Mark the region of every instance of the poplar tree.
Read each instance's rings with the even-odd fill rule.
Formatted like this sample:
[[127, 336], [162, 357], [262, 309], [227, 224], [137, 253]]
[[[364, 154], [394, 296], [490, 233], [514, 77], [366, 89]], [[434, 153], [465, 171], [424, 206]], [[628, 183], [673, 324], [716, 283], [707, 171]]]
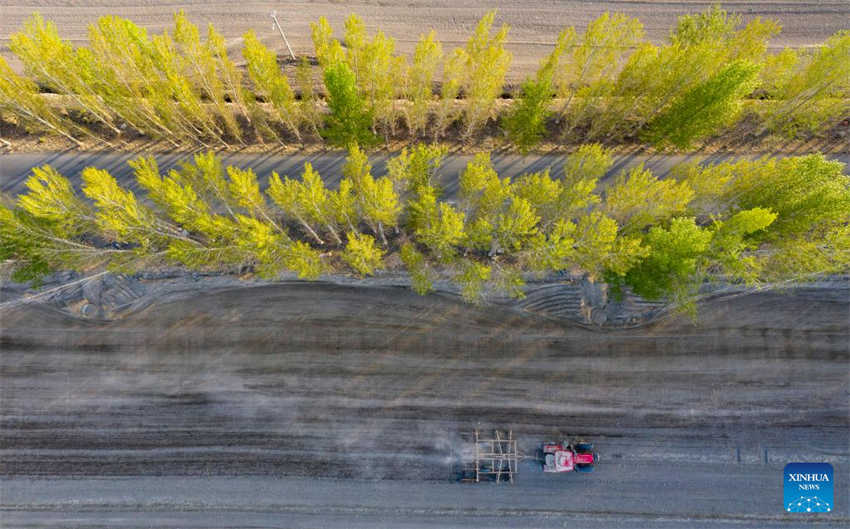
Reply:
[[205, 43], [201, 41], [200, 34], [198, 27], [189, 21], [182, 9], [174, 15], [174, 41], [178, 49], [177, 62], [181, 71], [191, 80], [195, 91], [203, 95], [215, 108], [216, 113], [219, 118], [223, 122], [228, 133], [231, 137], [241, 142], [242, 132], [237, 122], [231, 107], [226, 100], [225, 85], [220, 75], [219, 61], [215, 55], [215, 51], [209, 41]]
[[216, 63], [216, 75], [220, 78], [225, 92], [249, 126], [253, 127], [257, 139], [262, 142], [264, 138], [273, 136], [264, 115], [258, 107], [253, 92], [244, 88], [242, 71], [238, 68], [228, 56], [225, 40], [221, 34], [216, 31], [213, 25], [209, 23], [206, 44]]
[[460, 261], [459, 272], [454, 276], [454, 280], [461, 286], [461, 295], [464, 301], [477, 305], [482, 304], [484, 299], [484, 289], [492, 274], [492, 267], [467, 259]]
[[[402, 93], [397, 88], [401, 80], [404, 67], [403, 57], [393, 57], [395, 46], [394, 39], [386, 37], [380, 30], [370, 41], [367, 37], [362, 19], [352, 14], [345, 20], [345, 41], [348, 63], [355, 75], [359, 91], [368, 103], [370, 111], [375, 121], [375, 125], [380, 124], [390, 133], [394, 132], [396, 116], [394, 106], [396, 97]], [[372, 131], [376, 132], [376, 127], [372, 126]]]
[[[592, 281], [603, 279], [615, 290], [627, 285], [640, 295], [669, 300], [690, 311], [699, 285], [711, 277], [754, 284], [771, 280], [793, 281], [846, 271], [850, 265], [850, 180], [841, 164], [819, 155], [739, 161], [705, 166], [691, 165], [675, 169], [671, 178], [660, 180], [641, 167], [623, 173], [604, 191], [604, 201], [597, 206], [596, 179], [610, 168], [610, 154], [598, 145], [586, 146], [566, 160], [564, 179], [554, 179], [546, 171], [510, 179], [498, 177], [487, 155], [478, 155], [460, 177], [461, 210], [440, 199], [433, 180], [442, 150], [431, 146], [407, 150], [390, 168], [390, 176], [375, 180], [364, 152], [353, 147], [338, 189], [330, 192], [309, 165], [300, 182], [274, 176], [268, 193], [290, 218], [301, 217], [317, 234], [347, 232], [346, 245], [337, 256], [361, 276], [384, 267], [384, 251], [374, 240], [387, 228], [396, 227], [399, 192], [407, 193], [407, 237], [403, 233], [400, 258], [409, 270], [415, 290], [425, 293], [439, 276], [431, 261], [447, 268], [466, 300], [480, 303], [486, 290], [498, 290], [512, 296], [523, 296], [523, 271], [542, 273], [565, 270], [582, 273]], [[135, 270], [149, 263], [171, 263], [198, 270], [249, 265], [263, 277], [274, 277], [286, 268], [305, 278], [315, 278], [328, 269], [320, 252], [302, 240], [292, 240], [269, 207], [252, 170], [223, 166], [214, 153], [203, 153], [163, 175], [152, 157], [131, 160], [141, 195], [120, 186], [107, 171], [91, 168], [83, 170], [83, 199], [63, 176], [49, 167], [35, 168], [15, 206], [0, 203], [0, 253], [21, 280], [35, 280], [54, 268]], [[372, 235], [357, 232], [361, 222], [371, 226]]]
[[457, 99], [466, 74], [465, 70], [467, 59], [467, 53], [462, 49], [457, 47], [449, 56], [444, 63], [439, 105], [437, 109], [433, 131], [433, 141], [437, 141], [446, 134], [449, 128], [457, 119], [459, 112]]
[[261, 192], [257, 176], [252, 169], [242, 169], [228, 165], [226, 170], [229, 178], [228, 185], [230, 196], [250, 217], [262, 220], [265, 225], [288, 238], [287, 230], [276, 220], [273, 212], [266, 202], [265, 196]]
[[[21, 282], [30, 282], [32, 288], [38, 288], [44, 275], [56, 269], [72, 269], [81, 271], [126, 261], [131, 251], [111, 248], [99, 248], [81, 236], [88, 233], [93, 224], [82, 211], [68, 216], [82, 219], [83, 223], [72, 225], [65, 218], [59, 221], [52, 217], [54, 213], [42, 210], [32, 213], [19, 205], [15, 207], [12, 200], [0, 195], [0, 260], [4, 260], [4, 268], [11, 269], [11, 280]], [[23, 196], [32, 198], [43, 190], [33, 190]], [[48, 167], [43, 167], [45, 171], [52, 170]], [[55, 199], [47, 198], [49, 202]]]
[[79, 106], [81, 110], [116, 134], [120, 134], [113, 111], [94, 90], [91, 83], [94, 65], [90, 62], [90, 54], [82, 50], [75, 50], [69, 42], [61, 39], [53, 22], [49, 21], [45, 22], [37, 12], [25, 23], [23, 31], [10, 36], [10, 49], [22, 62], [27, 73], [32, 79], [49, 87], [55, 92], [68, 96]]
[[371, 130], [373, 115], [360, 95], [357, 87], [355, 74], [345, 62], [339, 61], [324, 68], [324, 79], [327, 92], [327, 102], [330, 112], [326, 120], [326, 128], [321, 132], [327, 141], [336, 146], [346, 146], [353, 143], [367, 146], [376, 143], [377, 139]]
[[330, 196], [320, 176], [313, 168], [311, 164], [307, 162], [300, 182], [285, 177], [283, 182], [275, 172], [271, 177], [268, 193], [274, 201], [288, 216], [297, 220], [312, 238], [319, 244], [325, 244], [318, 234], [320, 229], [325, 229], [338, 244], [342, 244], [335, 214], [331, 211]]
[[[147, 191], [147, 197], [178, 226], [194, 235], [201, 240], [213, 246], [223, 245], [229, 240], [235, 238], [235, 233], [238, 229], [239, 220], [236, 214], [233, 219], [213, 212], [209, 201], [200, 196], [192, 186], [181, 179], [178, 172], [174, 171], [164, 177], [160, 175], [153, 158], [135, 160], [132, 166], [136, 169], [137, 180], [140, 186]], [[109, 175], [93, 173], [88, 176], [93, 183], [99, 178], [105, 181]], [[124, 209], [132, 208], [129, 204]], [[121, 191], [115, 191], [116, 196]]]
[[461, 202], [463, 210], [467, 214], [466, 244], [475, 249], [486, 250], [493, 254], [499, 251], [495, 234], [497, 217], [510, 202], [510, 184], [508, 179], [500, 179], [493, 167], [488, 153], [480, 153], [467, 166], [460, 176], [459, 182]]
[[376, 246], [374, 238], [367, 234], [361, 234], [357, 232], [347, 232], [347, 244], [341, 256], [346, 263], [361, 276], [373, 275], [375, 271], [383, 268], [383, 250]]
[[592, 280], [600, 278], [609, 266], [610, 262], [615, 256], [618, 227], [618, 222], [597, 209], [579, 217], [573, 230], [569, 234], [574, 240], [573, 246], [575, 251], [570, 257], [573, 264], [582, 271]]
[[660, 180], [641, 164], [627, 172], [623, 171], [617, 177], [614, 183], [605, 190], [604, 211], [609, 215], [621, 226], [623, 231], [632, 234], [639, 231], [652, 224], [663, 221], [679, 213], [683, 212], [694, 195], [693, 191], [686, 182], [676, 182], [668, 179]]
[[481, 250], [488, 250], [491, 256], [501, 252], [519, 251], [537, 231], [540, 219], [529, 202], [513, 193], [509, 179], [500, 179], [493, 168], [488, 154], [479, 154], [467, 167], [460, 177], [460, 188], [462, 201], [469, 220], [466, 231], [466, 241], [469, 246]]
[[401, 248], [400, 253], [400, 257], [411, 277], [411, 287], [418, 295], [424, 295], [434, 290], [433, 281], [433, 272], [428, 266], [424, 255], [417, 250], [412, 243], [405, 243]]
[[581, 181], [592, 181], [594, 183], [605, 176], [613, 164], [613, 159], [611, 152], [598, 143], [581, 145], [576, 151], [568, 156], [564, 165], [564, 177], [566, 182], [572, 184]]
[[344, 37], [343, 41], [345, 46], [347, 62], [354, 73], [363, 92], [368, 89], [368, 84], [366, 80], [369, 75], [368, 71], [369, 63], [366, 50], [368, 42], [364, 24], [362, 19], [355, 14], [351, 14], [344, 20]]
[[574, 32], [569, 30], [564, 38], [568, 41], [576, 40], [580, 43], [565, 54], [556, 78], [558, 97], [563, 101], [560, 116], [565, 123], [563, 135], [567, 135], [577, 126], [583, 123], [599, 98], [610, 97], [612, 85], [610, 80], [621, 67], [622, 60], [628, 50], [642, 40], [644, 34], [642, 25], [639, 21], [620, 14], [611, 15], [606, 12], [590, 23], [580, 39], [575, 38]]
[[465, 215], [445, 202], [438, 203], [436, 192], [432, 186], [424, 186], [419, 189], [417, 197], [408, 203], [409, 224], [415, 239], [427, 248], [438, 261], [444, 263], [450, 263], [456, 255], [456, 249], [464, 239], [465, 235], [464, 230]]
[[154, 68], [161, 78], [161, 91], [156, 94], [155, 102], [173, 112], [174, 119], [192, 136], [203, 145], [205, 138], [221, 143], [224, 147], [228, 146], [223, 137], [224, 132], [218, 125], [213, 116], [201, 100], [201, 93], [197, 90], [184, 70], [181, 55], [171, 35], [165, 32], [161, 35], [155, 35], [151, 40], [152, 47], [151, 58]]
[[694, 142], [715, 133], [723, 126], [729, 125], [736, 119], [739, 112], [741, 99], [755, 88], [759, 67], [749, 62], [739, 61], [731, 64], [683, 94], [669, 108], [658, 115], [648, 123], [643, 138], [659, 148], [670, 144], [681, 149], [687, 149]]
[[78, 128], [65, 117], [49, 106], [44, 99], [38, 92], [37, 86], [29, 79], [18, 75], [12, 70], [4, 59], [0, 56], [0, 112], [8, 112], [12, 114], [19, 120], [19, 124], [24, 128], [31, 131], [43, 131], [59, 135], [78, 145], [81, 143], [73, 134]]
[[792, 48], [785, 48], [781, 52], [767, 56], [765, 60], [759, 76], [759, 89], [762, 94], [769, 98], [774, 99], [780, 97], [780, 90], [786, 86], [789, 82], [801, 60], [800, 55]]
[[191, 163], [187, 161], [179, 164], [178, 168], [170, 171], [169, 175], [181, 184], [188, 184], [207, 202], [219, 204], [222, 209], [227, 212], [231, 219], [236, 219], [236, 214], [240, 207], [238, 200], [232, 195], [230, 186], [225, 177], [225, 170], [221, 158], [211, 151], [195, 154]]
[[[735, 61], [748, 61], [757, 65], [763, 61], [768, 39], [779, 31], [779, 26], [774, 21], [755, 19], [739, 30], [740, 17], [729, 14], [716, 6], [702, 13], [681, 17], [676, 30], [671, 35], [670, 44], [658, 47], [646, 43], [631, 56], [617, 78], [612, 91], [611, 103], [591, 128], [591, 137], [610, 139], [636, 134], [673, 105], [683, 105], [681, 98], [693, 98], [701, 89], [694, 88], [704, 83], [711, 87], [710, 79]], [[713, 87], [724, 85], [717, 77]], [[726, 81], [733, 76], [726, 72]], [[744, 95], [742, 91], [737, 94], [738, 99]]]
[[547, 121], [552, 114], [550, 107], [555, 90], [554, 83], [554, 76], [558, 67], [560, 59], [570, 41], [571, 33], [566, 30], [559, 35], [555, 48], [541, 65], [534, 78], [528, 78], [523, 82], [518, 99], [514, 104], [510, 111], [503, 119], [503, 125], [511, 141], [519, 148], [520, 152], [524, 154], [539, 143], [545, 134]]
[[183, 234], [178, 226], [161, 221], [152, 210], [139, 202], [132, 191], [123, 189], [107, 171], [89, 167], [82, 172], [83, 192], [94, 204], [97, 209], [95, 221], [99, 229], [107, 235], [122, 241], [138, 244], [143, 252], [156, 251], [166, 246], [170, 239], [179, 239], [190, 246], [202, 247], [201, 243]]
[[649, 105], [649, 95], [658, 93], [661, 86], [659, 79], [669, 71], [664, 65], [666, 57], [662, 58], [662, 48], [650, 43], [642, 43], [628, 58], [613, 82], [612, 94], [603, 110], [594, 117], [587, 134], [589, 140], [619, 140], [635, 130], [634, 120], [644, 112], [644, 108]]
[[296, 70], [296, 78], [300, 93], [300, 115], [305, 125], [317, 136], [319, 136], [323, 118], [319, 99], [314, 89], [313, 69], [308, 59], [305, 56], [299, 63]]
[[394, 189], [393, 182], [387, 176], [376, 179], [371, 175], [371, 169], [366, 154], [356, 145], [352, 145], [349, 149], [349, 154], [342, 169], [343, 181], [348, 181], [353, 194], [353, 204], [357, 217], [365, 221], [375, 235], [380, 236], [384, 246], [388, 244], [385, 233], [385, 229], [396, 227], [401, 209], [399, 198]]
[[427, 35], [422, 35], [414, 51], [413, 62], [408, 74], [408, 86], [407, 90], [410, 103], [407, 108], [407, 123], [410, 136], [415, 138], [425, 131], [428, 121], [431, 104], [434, 99], [433, 88], [434, 77], [437, 67], [442, 59], [443, 53], [441, 44], [437, 39], [433, 30]]
[[769, 111], [766, 122], [761, 132], [772, 130], [793, 136], [801, 132], [812, 132], [825, 123], [830, 123], [850, 110], [850, 105], [844, 97], [850, 92], [850, 36], [850, 30], [842, 30], [831, 36], [823, 46], [819, 47], [807, 65], [797, 71], [776, 90], [783, 101], [775, 106]]
[[550, 230], [538, 232], [529, 241], [527, 248], [519, 255], [520, 261], [525, 268], [540, 275], [550, 272], [565, 270], [575, 264], [576, 249], [576, 240], [574, 236], [576, 229], [576, 224], [568, 220], [558, 219]]
[[311, 29], [311, 37], [314, 45], [315, 55], [320, 66], [323, 70], [339, 61], [343, 59], [342, 55], [342, 49], [339, 44], [332, 36], [333, 30], [325, 17], [320, 17], [317, 23], [310, 23]]
[[243, 36], [244, 42], [243, 53], [248, 65], [248, 73], [258, 92], [262, 93], [272, 105], [277, 116], [286, 127], [289, 132], [294, 135], [297, 140], [301, 142], [301, 136], [299, 128], [300, 118], [294, 94], [286, 77], [282, 72], [277, 62], [277, 55], [259, 41], [253, 31], [249, 31]]
[[692, 166], [683, 170], [682, 183], [696, 190], [697, 194], [687, 207], [701, 217], [725, 220], [732, 212], [760, 208], [775, 212], [778, 216], [761, 237], [772, 242], [806, 236], [813, 227], [844, 223], [850, 219], [850, 177], [844, 174], [844, 163], [828, 160], [821, 154], [777, 159], [742, 160], [700, 167]]
[[400, 154], [388, 160], [387, 165], [388, 178], [393, 181], [397, 193], [401, 195], [407, 191], [416, 194], [421, 187], [433, 187], [439, 196], [439, 186], [436, 180], [438, 171], [448, 151], [445, 146], [437, 145], [428, 145], [419, 143], [409, 148], [403, 148]]
[[637, 294], [649, 299], [657, 299], [668, 296], [678, 303], [685, 302], [693, 297], [700, 283], [698, 279], [698, 268], [700, 261], [709, 248], [712, 238], [711, 231], [697, 226], [692, 217], [673, 218], [668, 229], [657, 226], [651, 227], [644, 241], [650, 249], [649, 254], [625, 274], [625, 281]]
[[[50, 251], [56, 239], [63, 240], [51, 231], [52, 227], [50, 223], [39, 220], [19, 209], [13, 209], [0, 204], [0, 258], [11, 271], [11, 281], [24, 283], [29, 282], [32, 288], [37, 288], [41, 286], [43, 277], [52, 271], [55, 267], [66, 264]], [[66, 263], [69, 267], [74, 266], [70, 263]]]
[[31, 176], [24, 182], [28, 192], [18, 197], [17, 205], [33, 217], [50, 222], [66, 237], [78, 236], [93, 229], [94, 213], [88, 204], [79, 197], [68, 179], [58, 173], [55, 169], [48, 165], [33, 168]]
[[705, 273], [714, 267], [716, 272], [724, 274], [730, 279], [740, 279], [749, 284], [754, 284], [760, 279], [764, 261], [752, 253], [759, 247], [759, 241], [751, 234], [761, 232], [771, 225], [778, 215], [768, 209], [762, 208], [753, 208], [746, 210], [739, 211], [724, 221], [716, 220], [712, 228], [713, 232], [710, 247], [707, 252], [708, 262], [704, 265]]
[[356, 205], [356, 197], [353, 188], [353, 183], [349, 178], [344, 178], [340, 181], [338, 189], [329, 193], [328, 201], [331, 209], [334, 213], [334, 218], [339, 225], [347, 227], [350, 231], [357, 231], [356, 226], [360, 223], [360, 219]]
[[465, 105], [464, 117], [465, 125], [463, 136], [467, 139], [480, 130], [491, 116], [496, 100], [500, 96], [504, 86], [505, 76], [512, 59], [512, 54], [503, 48], [510, 27], [503, 24], [495, 34], [491, 34], [496, 11], [492, 11], [483, 16], [466, 45], [462, 59], [464, 76], [461, 85], [464, 93]]
[[115, 17], [101, 17], [95, 24], [91, 24], [88, 30], [89, 44], [88, 53], [92, 63], [98, 69], [92, 75], [93, 88], [104, 100], [107, 106], [111, 109], [127, 124], [144, 134], [157, 139], [165, 139], [178, 146], [181, 131], [174, 125], [161, 118], [148, 98], [155, 89], [156, 76], [148, 58], [150, 43], [146, 32], [128, 21]]
[[[159, 220], [159, 226], [168, 229], [164, 233], [168, 239], [165, 254], [167, 258], [191, 268], [201, 269], [226, 265], [253, 265], [257, 273], [264, 277], [274, 277], [284, 268], [288, 268], [304, 279], [315, 279], [325, 268], [319, 253], [303, 242], [291, 240], [286, 232], [273, 218], [266, 205], [253, 171], [227, 167], [228, 181], [221, 175], [220, 161], [211, 154], [195, 157], [196, 165], [184, 164], [182, 172], [173, 170], [161, 176], [153, 158], [140, 158], [131, 162], [140, 186], [148, 192], [148, 197], [173, 224]], [[214, 211], [222, 206], [229, 213], [225, 216]], [[236, 210], [246, 211], [247, 216]]]
[[96, 65], [97, 71], [94, 77], [98, 92], [108, 103], [109, 107], [121, 115], [122, 119], [135, 128], [155, 138], [167, 140], [177, 146], [187, 142], [204, 144], [204, 139], [217, 136], [205, 118], [202, 123], [192, 112], [199, 111], [200, 101], [188, 85], [188, 81], [175, 70], [173, 44], [166, 35], [150, 39], [146, 31], [128, 20], [105, 15], [88, 28], [92, 64]]

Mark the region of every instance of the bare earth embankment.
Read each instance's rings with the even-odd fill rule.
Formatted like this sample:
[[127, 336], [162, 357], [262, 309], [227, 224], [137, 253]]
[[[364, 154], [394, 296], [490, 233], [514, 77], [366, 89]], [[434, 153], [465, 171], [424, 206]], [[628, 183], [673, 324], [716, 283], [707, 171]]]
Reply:
[[[21, 0], [0, 6], [0, 52], [8, 56], [8, 39], [34, 11], [39, 11], [44, 17], [55, 21], [63, 37], [82, 44], [87, 37], [87, 26], [100, 16], [110, 14], [129, 18], [152, 31], [159, 32], [171, 26], [173, 11], [181, 7], [201, 28], [212, 22], [237, 51], [244, 33], [253, 28], [262, 40], [281, 53], [285, 52], [284, 43], [272, 25], [270, 13], [276, 9], [295, 53], [313, 54], [309, 24], [323, 15], [340, 32], [345, 17], [352, 12], [361, 15], [370, 33], [380, 29], [397, 40], [399, 51], [411, 53], [420, 35], [433, 28], [446, 47], [463, 45], [480, 17], [489, 9], [499, 9], [498, 20], [512, 26], [506, 47], [515, 55], [508, 81], [517, 81], [537, 68], [539, 61], [550, 49], [560, 31], [567, 26], [582, 27], [605, 11], [620, 12], [639, 18], [644, 25], [649, 38], [655, 41], [665, 40], [679, 15], [701, 11], [717, 2], [697, 0], [675, 1], [559, 1], [469, 1], [461, 3], [447, 0], [428, 1], [392, 0], [346, 2], [327, 0], [292, 2], [231, 2], [198, 0], [185, 2], [115, 0], [91, 1]], [[773, 47], [803, 47], [819, 44], [840, 29], [845, 29], [850, 18], [850, 4], [843, 1], [760, 1], [756, 2], [723, 2], [724, 9], [742, 13], [747, 20], [757, 17], [777, 19], [783, 27], [782, 33], [770, 42]]]

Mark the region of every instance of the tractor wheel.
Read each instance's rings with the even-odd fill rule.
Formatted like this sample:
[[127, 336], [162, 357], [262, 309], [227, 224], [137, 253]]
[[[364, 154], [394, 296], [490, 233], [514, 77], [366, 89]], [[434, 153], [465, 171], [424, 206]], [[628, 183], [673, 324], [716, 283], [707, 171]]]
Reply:
[[593, 451], [593, 445], [592, 443], [580, 442], [575, 445], [575, 448], [576, 452], [583, 453], [588, 453]]

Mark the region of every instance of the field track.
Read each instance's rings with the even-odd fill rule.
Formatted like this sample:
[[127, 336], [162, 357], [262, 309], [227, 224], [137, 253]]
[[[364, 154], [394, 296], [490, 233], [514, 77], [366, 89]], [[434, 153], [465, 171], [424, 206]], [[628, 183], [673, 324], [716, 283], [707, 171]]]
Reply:
[[[781, 471], [785, 462], [810, 459], [831, 461], [836, 467], [835, 511], [809, 519], [822, 527], [845, 527], [848, 520], [848, 360], [850, 291], [846, 281], [782, 293], [766, 292], [703, 304], [700, 327], [678, 318], [631, 331], [592, 331], [500, 307], [476, 309], [445, 295], [417, 296], [406, 289], [298, 283], [212, 290], [169, 297], [111, 322], [82, 320], [36, 305], [0, 309], [0, 491], [0, 519], [5, 527], [481, 527], [753, 527], [798, 527], [799, 519], [781, 512]], [[455, 465], [467, 457], [464, 435], [476, 426], [512, 428], [524, 454], [533, 454], [536, 442], [569, 434], [592, 438], [603, 458], [594, 475], [545, 475], [529, 459], [522, 463], [516, 486], [453, 484]]]

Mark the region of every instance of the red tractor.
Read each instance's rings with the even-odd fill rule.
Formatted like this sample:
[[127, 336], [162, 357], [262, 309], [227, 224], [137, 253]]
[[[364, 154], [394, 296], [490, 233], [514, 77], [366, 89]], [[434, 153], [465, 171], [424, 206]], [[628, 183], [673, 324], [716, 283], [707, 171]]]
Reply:
[[599, 459], [598, 454], [593, 451], [593, 444], [585, 442], [579, 442], [571, 443], [565, 440], [560, 443], [555, 443], [547, 442], [542, 444], [543, 466], [543, 472], [569, 472], [573, 471], [582, 472], [592, 472]]

